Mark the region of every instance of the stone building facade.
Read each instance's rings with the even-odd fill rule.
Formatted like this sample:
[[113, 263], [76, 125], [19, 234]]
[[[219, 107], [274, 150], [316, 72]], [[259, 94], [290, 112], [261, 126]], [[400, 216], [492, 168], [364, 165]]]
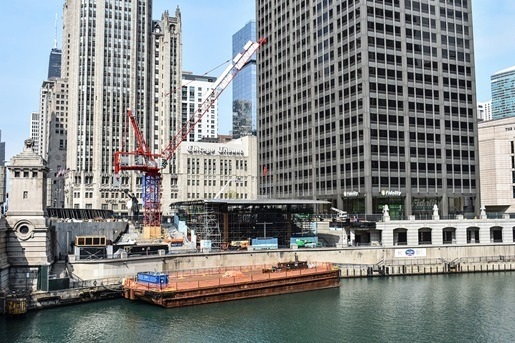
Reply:
[[45, 160], [34, 152], [32, 139], [27, 139], [25, 143], [24, 151], [12, 158], [8, 167], [10, 175], [10, 189], [9, 206], [6, 217], [9, 228], [7, 232], [7, 254], [10, 267], [10, 285], [11, 289], [34, 288], [37, 277], [48, 279], [44, 273], [55, 260], [49, 243], [52, 239], [48, 226], [49, 222], [46, 216], [46, 197], [48, 169]]

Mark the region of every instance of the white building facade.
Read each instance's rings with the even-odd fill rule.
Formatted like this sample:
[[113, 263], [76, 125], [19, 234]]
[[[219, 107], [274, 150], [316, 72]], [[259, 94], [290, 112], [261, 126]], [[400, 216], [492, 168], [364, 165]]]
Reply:
[[508, 117], [508, 118], [493, 120], [479, 123], [478, 128], [479, 151], [480, 163], [481, 189], [481, 204], [485, 207], [487, 212], [496, 212], [500, 213], [515, 212], [515, 117]]
[[[183, 71], [182, 78], [182, 89], [181, 106], [182, 118], [190, 118], [195, 115], [195, 113], [202, 103], [213, 89], [213, 85], [217, 79], [216, 77], [208, 76], [195, 75], [189, 72]], [[207, 138], [216, 138], [218, 133], [218, 99], [214, 103], [211, 107], [202, 117], [198, 123], [189, 134], [187, 141], [198, 141]]]
[[183, 142], [176, 152], [177, 166], [178, 186], [172, 196], [172, 201], [181, 201], [220, 198], [225, 199], [257, 199], [257, 138], [253, 136], [246, 136], [224, 143], [190, 142]]
[[30, 129], [30, 136], [34, 142], [34, 150], [37, 154], [42, 155], [43, 141], [43, 127], [44, 127], [43, 123], [42, 118], [39, 112], [31, 112]]
[[478, 102], [477, 105], [477, 114], [478, 120], [483, 121], [485, 121], [492, 120], [492, 100], [485, 102]]

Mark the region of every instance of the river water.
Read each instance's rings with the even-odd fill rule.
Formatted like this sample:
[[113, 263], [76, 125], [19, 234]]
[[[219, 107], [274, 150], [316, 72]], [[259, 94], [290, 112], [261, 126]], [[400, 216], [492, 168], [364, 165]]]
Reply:
[[141, 342], [145, 343], [158, 342], [415, 342], [515, 342], [515, 273], [495, 273], [348, 279], [342, 279], [339, 288], [255, 299], [173, 309], [165, 309], [142, 303], [121, 299], [29, 312], [24, 319], [0, 319], [0, 342]]

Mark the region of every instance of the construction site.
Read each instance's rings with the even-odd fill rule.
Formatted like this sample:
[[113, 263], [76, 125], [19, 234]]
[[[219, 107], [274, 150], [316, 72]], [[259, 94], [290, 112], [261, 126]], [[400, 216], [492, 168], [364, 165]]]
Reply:
[[258, 199], [254, 200], [242, 199], [205, 199], [205, 200], [171, 203], [171, 210], [178, 216], [179, 220], [184, 222], [189, 230], [193, 230], [199, 239], [210, 241], [212, 250], [225, 250], [231, 248], [231, 242], [249, 242], [253, 239], [276, 238], [278, 247], [290, 247], [291, 236], [313, 236], [317, 230], [314, 226], [316, 212], [320, 213], [321, 209], [330, 206], [328, 201], [291, 199]]

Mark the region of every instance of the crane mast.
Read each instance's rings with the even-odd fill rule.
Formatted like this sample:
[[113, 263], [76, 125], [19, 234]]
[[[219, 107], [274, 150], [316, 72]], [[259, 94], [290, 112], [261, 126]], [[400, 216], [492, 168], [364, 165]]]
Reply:
[[[161, 178], [160, 167], [165, 167], [167, 163], [173, 156], [180, 144], [187, 138], [190, 133], [234, 78], [237, 73], [243, 68], [260, 46], [266, 43], [266, 39], [264, 38], [256, 42], [249, 41], [244, 47], [243, 51], [233, 58], [233, 63], [228, 66], [214, 84], [213, 88], [207, 95], [199, 107], [183, 125], [166, 146], [160, 153], [153, 153], [146, 142], [144, 136], [139, 128], [131, 110], [126, 111], [128, 118], [134, 131], [137, 145], [136, 150], [132, 151], [116, 151], [114, 154], [114, 164], [115, 174], [118, 175], [120, 171], [127, 170], [134, 170], [143, 172], [142, 187], [142, 192], [144, 216], [143, 224], [144, 228], [150, 228], [150, 232], [155, 232], [161, 225]], [[133, 164], [128, 163], [129, 156], [135, 156]], [[162, 159], [162, 165], [158, 166], [157, 159]], [[122, 160], [125, 155], [127, 160]]]

